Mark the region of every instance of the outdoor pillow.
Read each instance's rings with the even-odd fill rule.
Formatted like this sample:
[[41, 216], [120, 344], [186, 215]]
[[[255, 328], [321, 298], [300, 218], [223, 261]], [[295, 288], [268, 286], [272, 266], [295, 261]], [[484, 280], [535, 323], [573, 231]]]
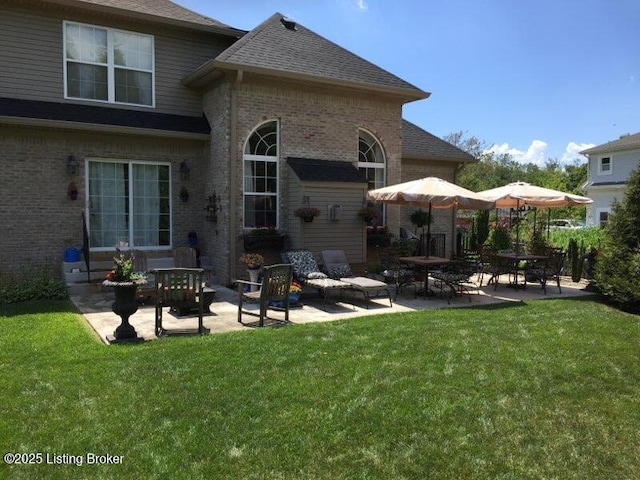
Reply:
[[[300, 279], [311, 278], [326, 278], [326, 275], [321, 273], [318, 266], [310, 251], [306, 250], [301, 251], [296, 251], [288, 252], [287, 256], [293, 268], [295, 277]], [[316, 273], [320, 273], [324, 276], [309, 276]]]
[[349, 264], [343, 263], [338, 263], [330, 265], [329, 269], [329, 276], [334, 279], [353, 277]]

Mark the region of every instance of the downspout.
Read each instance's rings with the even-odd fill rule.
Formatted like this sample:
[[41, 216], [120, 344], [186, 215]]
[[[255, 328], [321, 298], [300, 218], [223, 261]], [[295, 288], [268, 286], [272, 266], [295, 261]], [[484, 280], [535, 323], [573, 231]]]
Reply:
[[236, 278], [236, 243], [237, 221], [236, 209], [237, 205], [236, 196], [237, 189], [236, 182], [237, 178], [235, 160], [236, 160], [237, 114], [237, 86], [242, 82], [243, 76], [243, 71], [238, 69], [235, 80], [231, 83], [230, 100], [230, 112], [229, 169], [229, 182], [230, 186], [229, 191], [230, 198], [229, 205], [230, 231], [229, 270], [231, 278]]

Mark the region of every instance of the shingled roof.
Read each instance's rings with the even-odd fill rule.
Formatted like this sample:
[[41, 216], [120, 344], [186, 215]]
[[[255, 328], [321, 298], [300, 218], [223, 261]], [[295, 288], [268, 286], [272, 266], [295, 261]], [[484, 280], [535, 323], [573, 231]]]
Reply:
[[398, 95], [409, 101], [428, 97], [429, 93], [425, 92], [396, 76], [326, 39], [301, 25], [287, 21], [281, 13], [276, 13], [223, 52], [211, 62], [210, 68], [237, 70], [280, 76], [314, 82], [379, 91]]
[[640, 132], [635, 134], [625, 135], [616, 140], [581, 151], [580, 153], [585, 155], [611, 152], [625, 150], [640, 149]]
[[11, 123], [19, 119], [26, 119], [51, 121], [70, 126], [85, 124], [142, 129], [149, 131], [157, 131], [207, 135], [210, 134], [210, 126], [205, 116], [197, 117], [167, 114], [147, 111], [127, 110], [116, 108], [66, 103], [61, 103], [5, 98], [0, 98], [0, 124], [3, 120]]
[[68, 7], [70, 6], [109, 14], [121, 15], [164, 24], [179, 25], [190, 28], [207, 30], [217, 33], [237, 37], [244, 35], [246, 31], [234, 28], [219, 21], [190, 10], [174, 3], [169, 0], [48, 0], [49, 3]]
[[329, 182], [363, 183], [367, 184], [367, 180], [363, 173], [356, 168], [352, 163], [343, 161], [337, 161], [292, 157], [288, 157], [287, 162], [298, 178], [302, 181]]
[[430, 160], [440, 160], [462, 162], [476, 162], [477, 159], [468, 153], [449, 143], [435, 136], [412, 123], [403, 119], [402, 130], [402, 157]]

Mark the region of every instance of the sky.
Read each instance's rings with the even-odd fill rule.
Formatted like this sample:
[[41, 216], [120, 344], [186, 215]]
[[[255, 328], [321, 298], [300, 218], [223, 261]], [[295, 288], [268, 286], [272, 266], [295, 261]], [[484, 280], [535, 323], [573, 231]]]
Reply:
[[495, 153], [509, 153], [517, 161], [543, 166], [549, 158], [564, 164], [587, 161], [578, 151], [616, 139], [622, 135], [640, 132], [640, 0], [253, 0], [173, 0], [178, 4], [237, 28], [250, 30], [277, 12], [431, 94], [430, 98], [405, 104], [403, 118], [439, 137], [462, 131], [466, 137], [475, 136]]

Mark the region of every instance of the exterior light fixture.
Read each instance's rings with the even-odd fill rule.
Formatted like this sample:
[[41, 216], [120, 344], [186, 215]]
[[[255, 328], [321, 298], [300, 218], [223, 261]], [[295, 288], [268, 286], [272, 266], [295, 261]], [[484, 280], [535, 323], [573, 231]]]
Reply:
[[70, 155], [67, 160], [66, 168], [67, 172], [68, 175], [73, 176], [77, 175], [79, 167], [79, 165], [74, 155]]
[[185, 181], [190, 179], [190, 169], [187, 164], [185, 160], [180, 163], [180, 174], [181, 180]]

